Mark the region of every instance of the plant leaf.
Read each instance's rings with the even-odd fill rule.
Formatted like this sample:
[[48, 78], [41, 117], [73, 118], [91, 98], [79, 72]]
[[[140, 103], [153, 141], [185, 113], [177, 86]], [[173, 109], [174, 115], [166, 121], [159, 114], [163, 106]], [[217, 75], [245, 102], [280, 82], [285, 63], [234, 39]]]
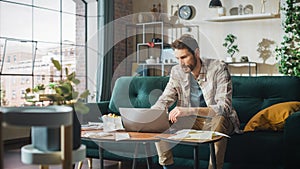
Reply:
[[75, 78], [71, 80], [73, 81], [72, 82], [76, 85], [80, 84], [80, 80]]
[[80, 98], [86, 99], [88, 96], [89, 94], [90, 96], [90, 94], [89, 90], [85, 90], [84, 92], [80, 94]]
[[51, 59], [51, 60], [53, 64], [58, 71], [61, 71], [62, 69], [62, 67], [58, 60], [56, 60], [52, 58]]
[[74, 110], [79, 113], [83, 114], [87, 114], [89, 111], [90, 110], [88, 106], [87, 106], [83, 103], [79, 101], [75, 103], [74, 106]]

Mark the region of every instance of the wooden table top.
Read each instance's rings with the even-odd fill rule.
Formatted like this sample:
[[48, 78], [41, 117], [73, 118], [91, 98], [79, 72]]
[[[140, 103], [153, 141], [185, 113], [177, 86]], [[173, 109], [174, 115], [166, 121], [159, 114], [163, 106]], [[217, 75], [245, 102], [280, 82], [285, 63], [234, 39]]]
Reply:
[[212, 139], [184, 139], [186, 138], [180, 139], [172, 139], [168, 137], [175, 135], [173, 134], [163, 134], [156, 137], [160, 138], [159, 139], [169, 142], [176, 143], [185, 144], [189, 145], [188, 144], [194, 145], [208, 143], [219, 141], [220, 139], [224, 137], [225, 136], [213, 136]]
[[[130, 137], [129, 139], [121, 140], [117, 140], [120, 141], [128, 141], [135, 142], [133, 141], [144, 142], [148, 142], [146, 141], [153, 142], [157, 142], [162, 140], [175, 143], [187, 144], [191, 144], [193, 145], [198, 144], [202, 144], [206, 143], [215, 142], [224, 137], [222, 136], [215, 136], [214, 135], [212, 139], [172, 139], [168, 137], [173, 136], [176, 134], [158, 133], [154, 133], [134, 132], [128, 132], [121, 130], [122, 131], [105, 132], [101, 129], [94, 129], [92, 130], [82, 130], [81, 133], [81, 137], [84, 139], [91, 139], [97, 141], [116, 141], [116, 134], [128, 133]], [[104, 133], [108, 134], [110, 135], [100, 135]]]
[[[121, 140], [117, 140], [120, 141], [139, 141], [143, 142], [150, 141], [157, 142], [161, 140], [156, 136], [158, 136], [162, 134], [160, 133], [151, 133], [133, 132], [128, 132], [121, 130], [122, 131], [105, 132], [101, 129], [96, 129], [94, 130], [85, 130], [81, 131], [81, 137], [85, 139], [92, 139], [102, 141], [116, 141], [116, 134], [128, 133], [130, 137], [129, 139]], [[109, 135], [103, 136], [101, 136], [101, 133], [107, 133]], [[88, 133], [88, 137], [87, 135]]]

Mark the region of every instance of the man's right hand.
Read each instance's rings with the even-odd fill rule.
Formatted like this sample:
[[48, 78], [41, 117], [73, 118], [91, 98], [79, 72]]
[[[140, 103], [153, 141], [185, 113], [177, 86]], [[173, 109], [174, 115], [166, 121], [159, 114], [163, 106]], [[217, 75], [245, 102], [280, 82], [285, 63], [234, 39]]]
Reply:
[[169, 119], [172, 123], [176, 123], [177, 122], [177, 118], [180, 117], [193, 115], [194, 110], [193, 108], [185, 107], [176, 107], [170, 112], [169, 113]]

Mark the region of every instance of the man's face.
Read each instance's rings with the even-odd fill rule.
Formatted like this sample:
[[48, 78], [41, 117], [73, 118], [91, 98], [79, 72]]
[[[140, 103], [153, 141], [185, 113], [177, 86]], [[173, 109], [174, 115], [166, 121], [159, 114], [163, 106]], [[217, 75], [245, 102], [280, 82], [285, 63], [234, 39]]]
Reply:
[[180, 65], [181, 65], [182, 70], [186, 73], [188, 73], [192, 71], [193, 71], [196, 66], [197, 62], [196, 57], [186, 49], [176, 49], [174, 50], [175, 56], [178, 60]]

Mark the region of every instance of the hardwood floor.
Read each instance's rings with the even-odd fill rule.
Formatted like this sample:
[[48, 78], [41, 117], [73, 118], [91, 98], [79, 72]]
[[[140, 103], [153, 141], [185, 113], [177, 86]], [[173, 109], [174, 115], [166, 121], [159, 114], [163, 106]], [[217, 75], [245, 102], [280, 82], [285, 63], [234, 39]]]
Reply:
[[[21, 161], [21, 154], [20, 149], [12, 149], [8, 150], [5, 150], [4, 155], [4, 169], [37, 169], [40, 167], [37, 165], [33, 165], [23, 164]], [[105, 169], [121, 169], [120, 166], [119, 162], [111, 161], [105, 161]], [[93, 160], [93, 169], [96, 168], [94, 169], [100, 168], [99, 161], [100, 160], [94, 159]], [[51, 164], [50, 169], [61, 169], [61, 165], [52, 165]], [[82, 169], [89, 169], [87, 163], [86, 159], [83, 164]], [[77, 164], [75, 168], [77, 169]]]
[[[23, 146], [19, 144], [8, 144], [10, 145], [5, 145], [4, 154], [4, 169], [37, 169], [40, 167], [37, 165], [33, 165], [23, 164], [21, 161], [21, 153], [20, 148]], [[132, 167], [131, 163], [130, 162], [126, 163], [122, 163], [117, 161], [111, 161], [105, 160], [104, 165], [104, 169], [131, 169]], [[99, 159], [93, 159], [93, 168], [91, 169], [98, 169], [100, 168], [100, 164]], [[86, 159], [83, 163], [82, 169], [89, 169], [87, 162], [87, 160]], [[48, 168], [53, 169], [61, 169], [61, 165], [52, 165]], [[137, 164], [137, 169], [143, 169], [147, 167], [143, 164]], [[162, 167], [158, 166], [153, 166], [153, 169], [159, 169]], [[75, 167], [77, 169], [77, 163]], [[25, 144], [23, 141], [23, 145]]]

